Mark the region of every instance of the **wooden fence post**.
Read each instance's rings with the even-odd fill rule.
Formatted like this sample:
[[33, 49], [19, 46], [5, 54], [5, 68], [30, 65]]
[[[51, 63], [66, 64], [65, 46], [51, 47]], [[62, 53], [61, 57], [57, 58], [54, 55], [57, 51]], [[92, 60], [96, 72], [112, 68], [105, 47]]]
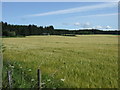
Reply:
[[37, 73], [38, 85], [38, 90], [42, 89], [41, 88], [41, 72], [39, 68], [37, 71]]
[[8, 84], [9, 86], [7, 87], [12, 88], [12, 71], [7, 71], [8, 80]]

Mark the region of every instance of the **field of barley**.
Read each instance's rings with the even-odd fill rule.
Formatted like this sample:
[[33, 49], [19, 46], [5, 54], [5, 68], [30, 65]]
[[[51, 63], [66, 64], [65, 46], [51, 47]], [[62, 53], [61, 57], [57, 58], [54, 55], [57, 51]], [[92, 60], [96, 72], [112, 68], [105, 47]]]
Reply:
[[37, 79], [37, 69], [39, 68], [41, 69], [42, 77], [41, 75], [42, 79], [41, 81], [43, 85], [41, 86], [44, 88], [117, 88], [118, 86], [117, 79], [118, 81], [118, 63], [117, 65], [118, 57], [118, 37], [114, 35], [79, 35], [74, 37], [70, 36], [32, 36], [13, 38], [3, 38], [4, 51], [3, 54], [3, 87], [7, 87], [6, 73], [8, 70], [12, 70], [13, 78], [13, 87], [22, 88], [32, 88], [36, 87]]

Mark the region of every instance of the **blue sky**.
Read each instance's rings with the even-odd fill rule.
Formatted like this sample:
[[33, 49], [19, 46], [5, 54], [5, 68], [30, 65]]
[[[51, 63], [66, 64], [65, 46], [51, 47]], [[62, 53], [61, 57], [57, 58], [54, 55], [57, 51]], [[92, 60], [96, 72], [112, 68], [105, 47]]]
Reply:
[[47, 26], [52, 25], [56, 28], [67, 29], [76, 29], [85, 28], [89, 28], [106, 29], [104, 28], [111, 29], [117, 29], [118, 27], [118, 5], [116, 1], [116, 3], [110, 2], [3, 2], [2, 5], [2, 20], [11, 24], [16, 24], [23, 25], [34, 24], [40, 26]]

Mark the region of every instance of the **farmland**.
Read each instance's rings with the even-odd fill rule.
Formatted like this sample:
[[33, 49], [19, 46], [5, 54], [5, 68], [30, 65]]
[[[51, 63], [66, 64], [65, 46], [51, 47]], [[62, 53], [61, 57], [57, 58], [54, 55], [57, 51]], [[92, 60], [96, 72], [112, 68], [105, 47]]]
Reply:
[[[42, 79], [43, 87], [52, 88], [116, 88], [118, 87], [117, 83], [118, 77], [118, 63], [117, 65], [118, 57], [118, 37], [115, 35], [81, 35], [70, 37], [72, 36], [56, 36], [52, 35], [54, 36], [29, 36], [18, 38], [3, 38], [3, 44], [5, 48], [5, 50], [3, 53], [3, 61], [4, 65], [3, 70], [3, 86], [6, 87], [6, 74], [7, 70], [12, 70], [13, 72], [13, 76], [14, 82], [13, 87], [23, 88], [27, 88], [36, 87], [36, 72], [38, 68], [40, 68], [42, 73]], [[22, 80], [21, 78], [22, 75]]]

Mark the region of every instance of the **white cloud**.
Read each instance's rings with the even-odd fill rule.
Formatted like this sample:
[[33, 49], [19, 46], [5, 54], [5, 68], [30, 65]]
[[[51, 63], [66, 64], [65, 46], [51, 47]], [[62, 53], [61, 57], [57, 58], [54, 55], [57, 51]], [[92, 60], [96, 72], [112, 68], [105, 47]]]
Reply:
[[[89, 17], [102, 16], [109, 16], [118, 15], [118, 13], [111, 13], [107, 14], [98, 14], [92, 15], [80, 16], [81, 17]], [[77, 18], [78, 18], [78, 17], [77, 16]]]
[[85, 25], [89, 26], [91, 24], [88, 22], [86, 22]]
[[107, 26], [106, 25], [106, 29], [109, 29], [113, 27]]
[[81, 23], [77, 22], [73, 24], [76, 26], [80, 26], [80, 24]]
[[72, 8], [61, 10], [54, 11], [42, 13], [36, 14], [26, 15], [26, 17], [30, 17], [41, 16], [53, 15], [66, 14], [71, 13], [82, 12], [86, 11], [99, 9], [106, 8], [114, 7], [118, 4], [116, 3], [102, 3], [104, 4], [100, 4], [87, 6], [80, 7]]
[[91, 26], [90, 22], [87, 22], [82, 25], [84, 29], [85, 28], [90, 28]]
[[99, 25], [100, 26], [96, 26], [95, 29], [99, 29], [103, 28], [103, 27]]
[[105, 30], [113, 28], [112, 27], [108, 25], [109, 26], [103, 26], [97, 25], [99, 26], [94, 26], [93, 29], [104, 29]]
[[80, 16], [70, 17], [66, 19], [78, 19], [83, 18], [86, 17], [84, 18], [89, 17], [101, 17], [110, 16], [114, 16], [114, 15], [118, 16], [118, 14], [120, 15], [120, 13], [106, 13], [108, 14], [100, 14], [88, 15]]

